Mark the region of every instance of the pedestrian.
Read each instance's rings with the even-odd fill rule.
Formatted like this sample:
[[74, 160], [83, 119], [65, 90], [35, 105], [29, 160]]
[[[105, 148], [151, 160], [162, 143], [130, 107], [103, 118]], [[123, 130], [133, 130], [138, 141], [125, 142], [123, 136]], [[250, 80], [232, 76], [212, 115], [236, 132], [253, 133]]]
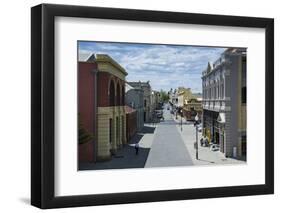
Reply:
[[139, 149], [139, 143], [136, 143], [135, 145], [135, 149], [136, 153], [135, 151], [136, 155], [138, 155]]
[[202, 147], [204, 143], [204, 139], [202, 137], [200, 140], [200, 144]]
[[204, 137], [204, 141], [205, 147], [207, 147], [209, 143], [208, 144], [208, 139], [205, 135]]

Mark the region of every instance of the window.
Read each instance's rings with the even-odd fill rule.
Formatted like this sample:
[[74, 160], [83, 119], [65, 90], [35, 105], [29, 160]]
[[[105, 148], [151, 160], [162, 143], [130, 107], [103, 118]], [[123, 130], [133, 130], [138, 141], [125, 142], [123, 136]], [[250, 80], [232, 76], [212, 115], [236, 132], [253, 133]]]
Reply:
[[116, 105], [115, 104], [115, 92], [114, 83], [112, 80], [110, 83], [109, 101], [109, 105], [112, 106]]
[[119, 117], [116, 117], [116, 141], [118, 145], [119, 143], [120, 139], [119, 141], [120, 135], [120, 130]]
[[112, 120], [110, 117], [109, 122], [109, 142], [112, 143]]
[[222, 82], [221, 87], [221, 99], [224, 99], [224, 84]]
[[246, 156], [247, 145], [245, 144], [247, 144], [246, 141], [246, 136], [244, 136], [246, 135], [242, 136], [241, 141], [241, 148], [242, 156]]
[[243, 57], [242, 62], [242, 86], [246, 86], [246, 77], [247, 73], [246, 66], [246, 57]]
[[147, 105], [147, 100], [144, 100], [144, 107], [148, 106]]
[[246, 86], [245, 86], [243, 87], [242, 88], [241, 101], [242, 103], [246, 103], [246, 94], [247, 94], [246, 90]]
[[122, 105], [125, 105], [125, 89], [123, 85], [122, 88]]
[[216, 90], [215, 94], [216, 92], [215, 97], [215, 99], [218, 99], [219, 95], [219, 92], [218, 87], [219, 89], [218, 84], [216, 84], [215, 90]]
[[116, 100], [117, 106], [120, 106], [121, 96], [121, 92], [119, 83], [117, 83], [117, 102]]

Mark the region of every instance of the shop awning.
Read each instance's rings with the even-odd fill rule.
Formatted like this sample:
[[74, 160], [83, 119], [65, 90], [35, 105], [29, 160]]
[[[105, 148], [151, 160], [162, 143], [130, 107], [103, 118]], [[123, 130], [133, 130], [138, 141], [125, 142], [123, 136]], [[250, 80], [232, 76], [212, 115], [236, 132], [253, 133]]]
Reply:
[[219, 113], [217, 120], [219, 123], [225, 123], [225, 113]]

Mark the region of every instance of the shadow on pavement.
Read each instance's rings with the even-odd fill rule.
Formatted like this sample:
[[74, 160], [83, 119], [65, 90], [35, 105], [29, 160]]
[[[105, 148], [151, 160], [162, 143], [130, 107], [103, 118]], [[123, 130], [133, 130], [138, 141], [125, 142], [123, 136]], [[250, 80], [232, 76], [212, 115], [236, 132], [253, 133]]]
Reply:
[[156, 127], [148, 126], [144, 126], [140, 132], [138, 133], [143, 134], [153, 134], [155, 130]]
[[200, 158], [197, 160], [210, 163], [215, 163], [215, 162], [201, 159]]
[[153, 127], [145, 126], [140, 132], [136, 133], [130, 141], [125, 145], [121, 148], [117, 150], [116, 155], [112, 156], [111, 160], [103, 162], [89, 163], [79, 163], [79, 170], [93, 170], [114, 169], [138, 168], [144, 168], [150, 149], [150, 148], [139, 147], [139, 150], [138, 155], [136, 155], [135, 144], [140, 142], [144, 134], [153, 134], [155, 130], [155, 127]]
[[139, 143], [142, 138], [144, 135], [145, 134], [140, 133], [136, 133], [128, 143], [128, 144], [132, 144]]

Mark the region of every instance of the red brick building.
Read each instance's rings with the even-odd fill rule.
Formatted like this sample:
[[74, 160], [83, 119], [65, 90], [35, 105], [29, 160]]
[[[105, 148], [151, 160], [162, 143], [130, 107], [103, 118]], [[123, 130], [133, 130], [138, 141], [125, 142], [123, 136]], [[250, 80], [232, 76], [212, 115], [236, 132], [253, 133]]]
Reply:
[[79, 62], [78, 67], [78, 112], [84, 128], [93, 135], [93, 140], [85, 144], [79, 145], [79, 162], [91, 162], [107, 160], [111, 159], [111, 155], [115, 153], [117, 149], [127, 142], [126, 137], [126, 119], [124, 101], [125, 103], [125, 77], [128, 73], [120, 65], [107, 55], [98, 54], [96, 55], [92, 54], [86, 62]]

